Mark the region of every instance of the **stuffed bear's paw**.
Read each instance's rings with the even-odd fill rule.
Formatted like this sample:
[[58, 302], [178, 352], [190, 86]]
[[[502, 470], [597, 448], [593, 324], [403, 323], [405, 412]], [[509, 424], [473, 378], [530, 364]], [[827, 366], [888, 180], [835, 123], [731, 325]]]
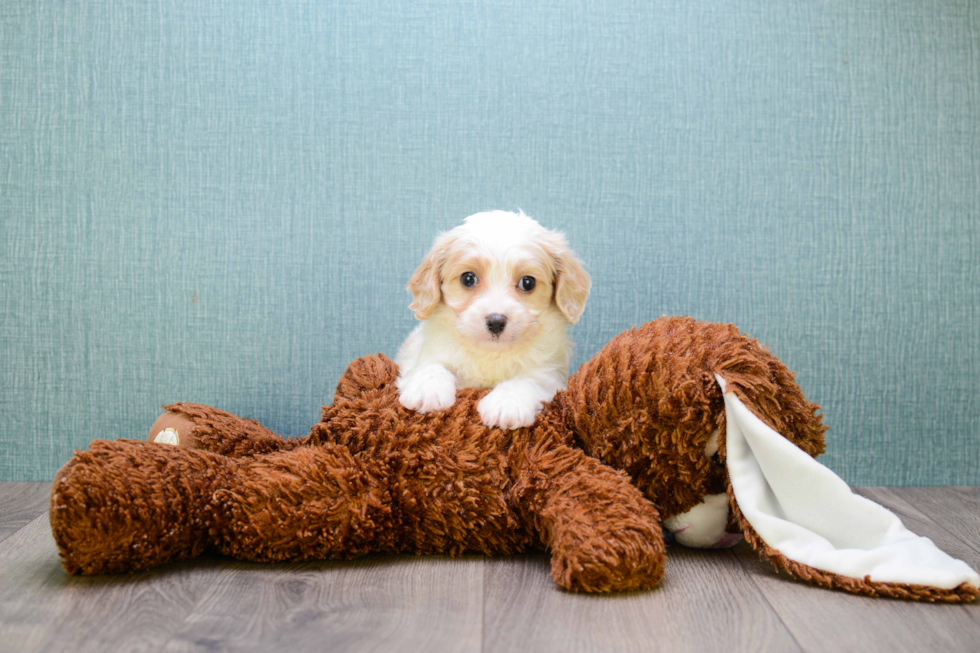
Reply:
[[[592, 547], [581, 548], [580, 543], [571, 549], [562, 549], [560, 544], [553, 550], [551, 564], [552, 576], [556, 583], [570, 591], [595, 592], [624, 591], [651, 588], [659, 584], [664, 575], [666, 558], [662, 541], [651, 538], [636, 538], [631, 542], [617, 543], [611, 535], [607, 541], [596, 541]], [[628, 540], [632, 534], [620, 533]]]
[[422, 413], [447, 409], [455, 403], [456, 388], [454, 375], [440, 365], [432, 365], [418, 370], [407, 377], [399, 377], [398, 381], [399, 395], [399, 401], [403, 407]]
[[515, 429], [532, 425], [537, 414], [542, 408], [542, 401], [532, 393], [522, 392], [518, 386], [508, 386], [506, 382], [499, 385], [482, 399], [477, 406], [483, 424], [490, 427], [499, 427], [505, 429]]

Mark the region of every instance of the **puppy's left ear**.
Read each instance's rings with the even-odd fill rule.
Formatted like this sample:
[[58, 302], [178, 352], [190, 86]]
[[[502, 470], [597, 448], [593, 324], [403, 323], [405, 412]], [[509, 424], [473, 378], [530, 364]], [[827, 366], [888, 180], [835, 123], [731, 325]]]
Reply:
[[546, 248], [556, 263], [555, 284], [555, 303], [571, 325], [577, 323], [584, 311], [586, 302], [591, 286], [591, 278], [568, 245], [564, 235], [556, 232], [550, 232], [546, 242]]

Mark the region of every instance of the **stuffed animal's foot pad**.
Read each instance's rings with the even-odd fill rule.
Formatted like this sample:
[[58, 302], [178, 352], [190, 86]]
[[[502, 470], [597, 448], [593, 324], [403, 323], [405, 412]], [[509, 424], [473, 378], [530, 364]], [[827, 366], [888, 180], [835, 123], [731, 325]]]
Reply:
[[176, 446], [180, 444], [179, 433], [174, 427], [169, 427], [162, 430], [153, 438], [153, 442], [164, 444], [174, 445]]
[[147, 439], [151, 442], [189, 448], [195, 448], [191, 434], [195, 425], [191, 419], [183, 414], [171, 411], [167, 411], [160, 415], [151, 427]]

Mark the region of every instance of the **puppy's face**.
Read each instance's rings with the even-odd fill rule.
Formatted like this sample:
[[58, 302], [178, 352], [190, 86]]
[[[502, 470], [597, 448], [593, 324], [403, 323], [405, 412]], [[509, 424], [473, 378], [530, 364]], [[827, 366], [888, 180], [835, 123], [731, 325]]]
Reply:
[[590, 285], [589, 277], [571, 251], [563, 235], [544, 229], [535, 221], [521, 214], [493, 212], [473, 215], [460, 226], [440, 236], [407, 286], [415, 298], [412, 307], [418, 319], [428, 319], [441, 304], [450, 309], [457, 335], [472, 345], [489, 350], [507, 349], [531, 340], [540, 332], [544, 316], [561, 313], [570, 324], [578, 320], [584, 308]]

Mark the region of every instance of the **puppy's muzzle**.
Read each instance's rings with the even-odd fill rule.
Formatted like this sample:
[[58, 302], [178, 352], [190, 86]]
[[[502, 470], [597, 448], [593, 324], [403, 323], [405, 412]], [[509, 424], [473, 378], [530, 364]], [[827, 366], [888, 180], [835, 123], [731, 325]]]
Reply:
[[501, 314], [492, 314], [486, 317], [486, 326], [493, 336], [498, 336], [505, 328], [507, 321], [507, 317]]

